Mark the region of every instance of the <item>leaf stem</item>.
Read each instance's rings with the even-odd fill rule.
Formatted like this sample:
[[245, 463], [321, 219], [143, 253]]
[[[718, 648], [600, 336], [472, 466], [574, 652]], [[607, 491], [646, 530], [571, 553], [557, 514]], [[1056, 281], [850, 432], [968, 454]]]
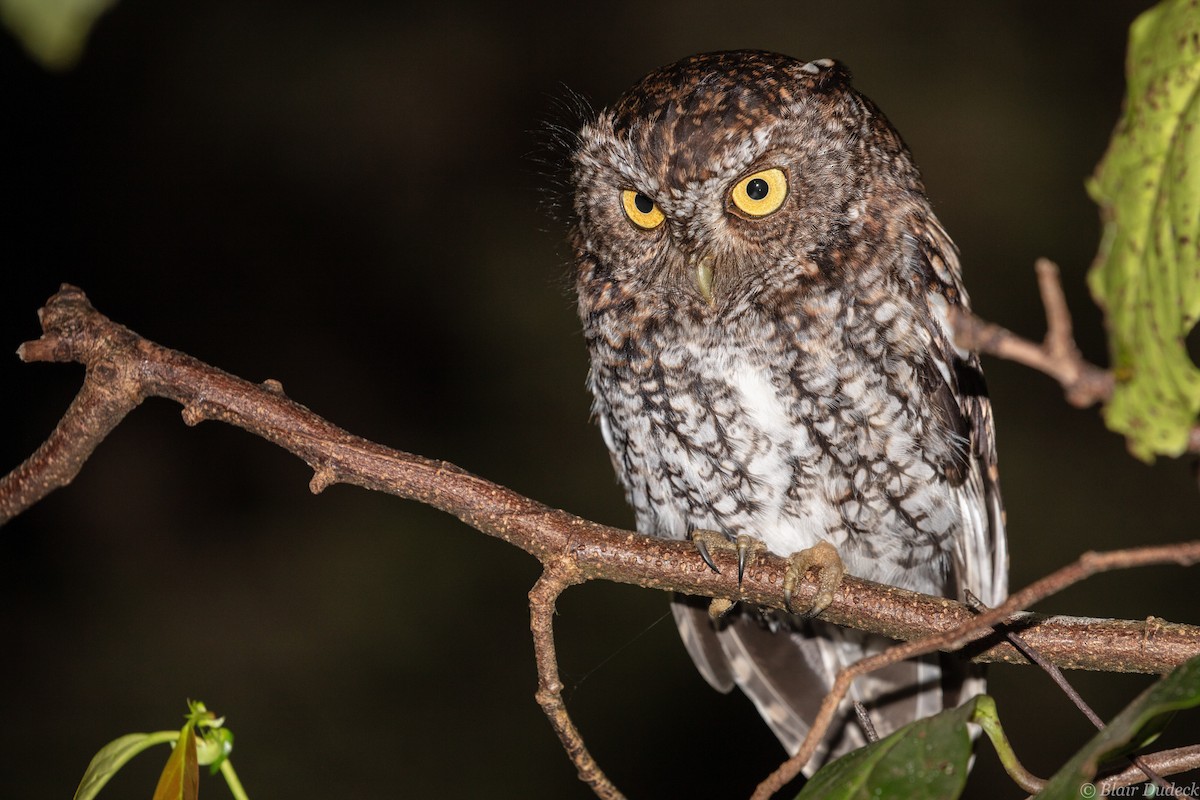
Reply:
[[237, 800], [248, 800], [248, 796], [245, 791], [229, 759], [225, 759], [221, 763], [219, 768], [228, 785], [232, 795]]
[[1044, 787], [1046, 781], [1029, 772], [1019, 761], [1000, 723], [994, 699], [987, 695], [980, 695], [975, 698], [975, 707], [972, 717], [972, 721], [979, 724], [990, 740], [1005, 770], [1022, 789], [1034, 795]]

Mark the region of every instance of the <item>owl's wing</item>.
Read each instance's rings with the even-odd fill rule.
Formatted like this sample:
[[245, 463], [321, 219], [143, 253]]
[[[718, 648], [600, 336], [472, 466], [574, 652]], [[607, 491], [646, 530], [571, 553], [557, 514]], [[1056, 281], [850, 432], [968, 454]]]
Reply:
[[913, 226], [916, 255], [909, 261], [916, 270], [915, 280], [922, 284], [929, 310], [931, 353], [930, 389], [937, 398], [948, 428], [964, 438], [960, 465], [948, 465], [947, 474], [959, 471], [956, 492], [964, 524], [955, 540], [953, 557], [954, 583], [961, 600], [969, 590], [986, 605], [995, 606], [1007, 596], [1008, 557], [1003, 507], [1000, 492], [993, 418], [978, 355], [955, 345], [950, 313], [952, 306], [969, 311], [969, 300], [961, 279], [961, 268], [956, 247], [932, 213], [920, 215], [921, 223]]

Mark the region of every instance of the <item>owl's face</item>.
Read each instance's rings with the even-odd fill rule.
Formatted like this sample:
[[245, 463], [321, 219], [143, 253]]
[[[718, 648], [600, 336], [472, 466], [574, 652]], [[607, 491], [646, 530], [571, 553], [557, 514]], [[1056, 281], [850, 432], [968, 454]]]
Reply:
[[858, 247], [887, 236], [887, 209], [901, 193], [922, 193], [919, 178], [898, 135], [871, 103], [848, 87], [848, 73], [833, 61], [804, 62], [771, 53], [742, 51], [694, 56], [651, 73], [623, 95], [616, 104], [583, 127], [573, 159], [575, 227], [573, 239], [580, 266], [580, 283], [644, 301], [710, 317], [745, 307], [767, 288], [814, 280], [839, 269], [851, 241]]

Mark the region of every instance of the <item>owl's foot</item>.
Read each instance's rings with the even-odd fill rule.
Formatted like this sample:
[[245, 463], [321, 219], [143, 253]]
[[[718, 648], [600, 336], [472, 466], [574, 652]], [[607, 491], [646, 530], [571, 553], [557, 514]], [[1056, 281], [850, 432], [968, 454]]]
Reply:
[[[814, 546], [792, 554], [788, 559], [788, 568], [785, 574], [783, 587], [786, 607], [793, 613], [801, 613], [805, 618], [817, 616], [832, 603], [834, 593], [840, 584], [845, 574], [844, 565], [836, 548], [831, 544], [822, 540]], [[799, 582], [810, 568], [816, 568], [819, 591], [810, 607], [802, 612], [796, 612], [791, 603], [793, 593]]]
[[[694, 530], [691, 537], [694, 545], [706, 565], [715, 572], [721, 573], [711, 556], [710, 550], [723, 550], [736, 552], [738, 560], [738, 576], [739, 586], [742, 581], [747, 563], [759, 552], [765, 550], [765, 545], [759, 540], [745, 534], [739, 534], [735, 540], [730, 540], [724, 533], [708, 530]], [[709, 605], [710, 618], [717, 619], [723, 616], [733, 607], [734, 603], [725, 599], [714, 598]]]

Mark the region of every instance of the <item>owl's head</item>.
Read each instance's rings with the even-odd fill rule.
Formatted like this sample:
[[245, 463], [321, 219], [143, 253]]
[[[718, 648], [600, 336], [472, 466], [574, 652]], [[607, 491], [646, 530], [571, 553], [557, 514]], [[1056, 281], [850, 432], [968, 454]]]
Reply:
[[893, 213], [925, 198], [920, 178], [901, 139], [875, 106], [849, 86], [849, 72], [832, 60], [806, 62], [763, 51], [736, 51], [695, 55], [650, 73], [580, 130], [572, 160], [575, 222], [573, 241], [580, 270], [579, 287], [615, 300], [617, 294], [703, 315], [719, 314], [741, 306], [767, 288], [830, 277], [857, 260], [850, 249], [883, 247], [895, 231]]

